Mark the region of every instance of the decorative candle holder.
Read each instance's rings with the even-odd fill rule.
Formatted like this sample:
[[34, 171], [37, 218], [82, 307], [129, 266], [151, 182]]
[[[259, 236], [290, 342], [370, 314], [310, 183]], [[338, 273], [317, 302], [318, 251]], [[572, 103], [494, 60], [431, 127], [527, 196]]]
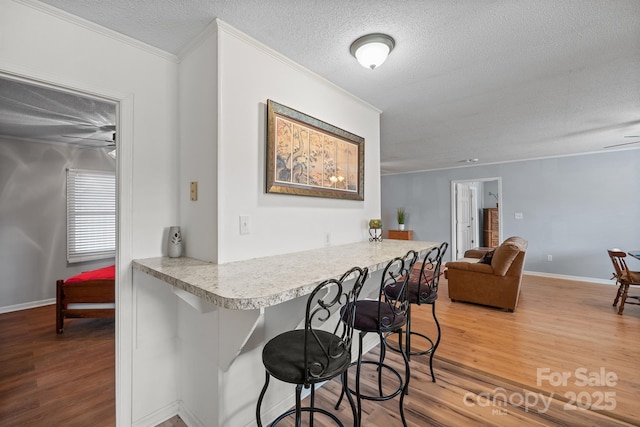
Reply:
[[182, 256], [183, 246], [183, 242], [181, 234], [180, 226], [172, 226], [169, 228], [168, 245], [168, 256], [172, 258], [176, 258]]
[[369, 233], [370, 237], [369, 240], [370, 242], [377, 241], [382, 241], [382, 223], [381, 219], [371, 219], [369, 222]]

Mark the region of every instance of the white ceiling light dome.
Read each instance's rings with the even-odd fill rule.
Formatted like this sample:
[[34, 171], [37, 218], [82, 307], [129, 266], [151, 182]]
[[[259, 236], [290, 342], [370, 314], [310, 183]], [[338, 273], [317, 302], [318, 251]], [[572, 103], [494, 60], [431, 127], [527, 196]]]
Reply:
[[395, 42], [393, 38], [388, 35], [379, 33], [374, 33], [363, 36], [354, 41], [351, 45], [350, 50], [351, 54], [355, 57], [362, 66], [366, 68], [374, 69], [384, 63], [388, 56], [395, 46]]

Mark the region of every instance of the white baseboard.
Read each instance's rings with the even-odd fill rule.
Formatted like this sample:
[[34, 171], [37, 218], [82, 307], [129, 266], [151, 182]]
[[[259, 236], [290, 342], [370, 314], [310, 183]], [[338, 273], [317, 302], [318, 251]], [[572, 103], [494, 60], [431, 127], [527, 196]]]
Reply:
[[19, 304], [4, 307], [0, 307], [0, 314], [5, 313], [13, 312], [23, 310], [44, 306], [54, 304], [56, 303], [55, 297], [51, 299], [49, 299]]
[[204, 423], [195, 415], [187, 408], [185, 406], [181, 400], [179, 407], [178, 414], [184, 423], [189, 427], [206, 427]]
[[616, 282], [613, 280], [602, 279], [586, 277], [566, 275], [560, 274], [550, 273], [536, 272], [528, 271], [524, 271], [524, 274], [527, 275], [552, 278], [564, 280], [579, 281], [585, 282], [602, 284], [609, 285], [616, 285]]
[[135, 427], [152, 427], [156, 426], [161, 423], [168, 420], [178, 414], [179, 406], [179, 401], [175, 401], [139, 419], [131, 424]]

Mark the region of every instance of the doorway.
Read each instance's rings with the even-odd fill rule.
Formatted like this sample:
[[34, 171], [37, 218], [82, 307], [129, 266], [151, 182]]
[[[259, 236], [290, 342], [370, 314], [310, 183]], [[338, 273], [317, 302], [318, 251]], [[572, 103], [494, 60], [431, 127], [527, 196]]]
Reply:
[[[113, 171], [119, 181], [118, 165], [121, 161], [110, 157], [115, 141], [121, 143], [120, 130], [115, 130], [121, 113], [118, 98], [108, 98], [70, 87], [66, 88], [53, 83], [22, 75], [7, 73], [0, 70], [0, 83], [3, 89], [0, 103], [3, 152], [12, 154], [5, 157], [4, 177], [10, 185], [5, 187], [21, 188], [12, 203], [1, 204], [12, 207], [0, 230], [15, 229], [12, 245], [20, 249], [34, 246], [37, 250], [21, 250], [7, 251], [15, 260], [7, 257], [3, 260], [5, 275], [35, 277], [40, 280], [7, 281], [7, 286], [23, 283], [33, 284], [30, 288], [23, 286], [19, 293], [14, 291], [18, 305], [6, 300], [2, 302], [9, 305], [8, 312], [49, 305], [55, 295], [55, 280], [69, 277], [64, 265], [66, 246], [60, 241], [65, 239], [66, 212], [56, 209], [64, 195], [65, 182], [60, 180], [66, 168], [77, 165], [83, 168]], [[93, 269], [93, 261], [86, 261], [73, 266], [77, 269]], [[116, 188], [116, 216], [118, 219], [121, 206], [119, 200], [119, 184]], [[119, 323], [116, 319], [116, 327], [111, 326], [112, 343]], [[48, 227], [38, 227], [44, 216]], [[120, 220], [116, 221], [116, 236], [120, 231]], [[38, 264], [31, 261], [36, 255], [42, 260]], [[36, 182], [29, 188], [23, 188], [31, 183], [24, 176]], [[50, 332], [53, 334], [55, 324], [52, 320]], [[116, 254], [120, 240], [116, 237]], [[115, 263], [122, 265], [117, 254]], [[11, 196], [10, 192], [5, 191], [4, 196]], [[5, 294], [13, 290], [5, 288]], [[5, 167], [12, 162], [13, 167]]]
[[[485, 209], [494, 208], [498, 209], [498, 217], [501, 218], [502, 182], [500, 177], [455, 180], [451, 182], [451, 200], [452, 260], [462, 259], [466, 250], [481, 246], [487, 246], [482, 235], [481, 230], [483, 223], [483, 214]], [[499, 221], [498, 240], [502, 241], [502, 221]]]

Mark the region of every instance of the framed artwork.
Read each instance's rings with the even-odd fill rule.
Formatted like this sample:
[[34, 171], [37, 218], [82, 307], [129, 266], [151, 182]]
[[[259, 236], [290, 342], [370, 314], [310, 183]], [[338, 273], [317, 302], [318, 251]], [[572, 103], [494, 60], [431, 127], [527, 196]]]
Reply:
[[364, 200], [364, 138], [363, 138], [268, 99], [267, 104], [268, 119], [266, 159], [266, 193], [274, 193], [355, 200]]

